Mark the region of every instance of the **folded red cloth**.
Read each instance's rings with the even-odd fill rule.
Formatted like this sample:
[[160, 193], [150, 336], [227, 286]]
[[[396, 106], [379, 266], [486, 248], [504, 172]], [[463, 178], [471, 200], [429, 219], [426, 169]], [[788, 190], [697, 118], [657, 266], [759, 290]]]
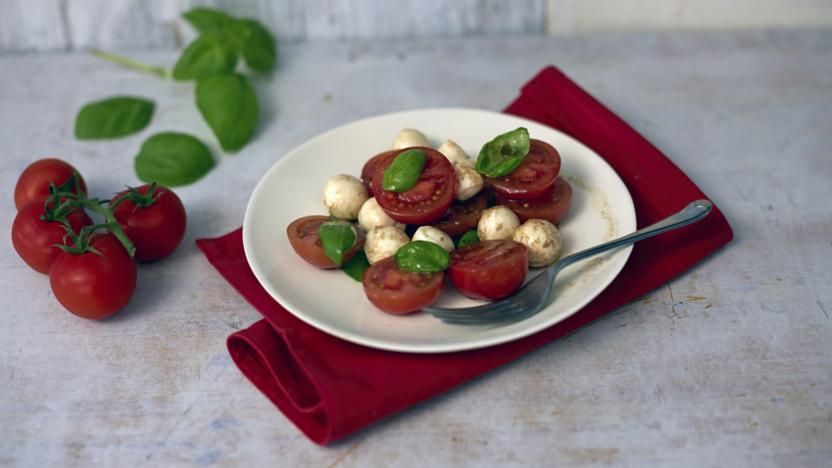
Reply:
[[[498, 346], [466, 352], [428, 355], [388, 352], [356, 345], [326, 334], [298, 320], [268, 295], [256, 280], [245, 259], [240, 229], [215, 239], [201, 239], [196, 242], [213, 266], [266, 318], [228, 337], [228, 348], [235, 363], [251, 382], [315, 443], [328, 444], [527, 353], [585, 325], [656, 288], [687, 269], [730, 240], [733, 234], [723, 214], [715, 206], [710, 216], [693, 226], [637, 243], [623, 271], [611, 285], [586, 307], [566, 320], [532, 336]], [[504, 111], [538, 121], [569, 134], [593, 149], [617, 171], [632, 194], [640, 228], [672, 214], [694, 199], [707, 198], [676, 166], [644, 138], [554, 67], [547, 67], [524, 86], [520, 96]]]

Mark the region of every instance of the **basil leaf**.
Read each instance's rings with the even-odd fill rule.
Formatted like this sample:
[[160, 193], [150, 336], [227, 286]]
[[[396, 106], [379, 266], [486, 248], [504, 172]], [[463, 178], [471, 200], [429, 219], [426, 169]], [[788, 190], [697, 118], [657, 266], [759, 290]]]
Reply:
[[476, 230], [472, 230], [463, 234], [460, 238], [457, 244], [457, 248], [461, 248], [466, 246], [472, 244], [480, 242], [478, 235]]
[[326, 256], [333, 261], [336, 265], [341, 266], [343, 262], [343, 254], [353, 247], [357, 238], [354, 226], [349, 223], [336, 221], [329, 221], [322, 224], [318, 229], [317, 234], [322, 243], [323, 249]]
[[215, 75], [232, 73], [235, 68], [238, 58], [238, 54], [228, 42], [218, 33], [211, 33], [199, 37], [188, 45], [174, 67], [173, 78], [180, 81], [199, 79]]
[[358, 252], [344, 264], [341, 268], [342, 271], [355, 280], [362, 283], [364, 274], [370, 266], [370, 264], [363, 250]]
[[399, 248], [395, 255], [396, 264], [400, 270], [414, 272], [441, 272], [448, 268], [450, 259], [448, 252], [438, 245], [434, 243], [426, 241], [412, 241]]
[[153, 135], [142, 144], [139, 154], [135, 158], [134, 164], [136, 173], [139, 179], [145, 182], [154, 182], [167, 187], [172, 187], [184, 185], [194, 182], [211, 170], [214, 165], [214, 161], [208, 148], [201, 142], [192, 136], [186, 134], [169, 132]]
[[404, 192], [416, 185], [426, 161], [427, 155], [421, 150], [416, 149], [405, 151], [396, 156], [391, 164], [384, 172], [382, 184], [383, 190], [395, 192]]
[[78, 113], [75, 123], [75, 137], [80, 140], [114, 138], [124, 136], [141, 130], [148, 125], [154, 112], [155, 105], [152, 101], [137, 97], [117, 96], [87, 104]]
[[259, 117], [259, 108], [255, 91], [247, 78], [239, 74], [234, 74], [214, 76], [198, 80], [196, 88], [196, 103], [203, 117], [211, 128], [218, 139], [223, 150], [231, 152], [238, 150], [246, 144], [253, 134]]
[[528, 130], [521, 127], [515, 130], [499, 135], [482, 147], [476, 163], [476, 170], [487, 177], [501, 177], [509, 174], [521, 164], [528, 153], [530, 146]]
[[260, 23], [254, 20], [248, 19], [243, 19], [235, 22], [231, 30], [231, 34], [247, 65], [253, 70], [259, 72], [269, 72], [274, 68], [277, 54], [277, 48], [274, 39], [267, 29]]
[[194, 8], [182, 14], [184, 19], [190, 23], [200, 34], [205, 34], [215, 32], [221, 32], [227, 30], [235, 21], [232, 17], [220, 11], [208, 8]]

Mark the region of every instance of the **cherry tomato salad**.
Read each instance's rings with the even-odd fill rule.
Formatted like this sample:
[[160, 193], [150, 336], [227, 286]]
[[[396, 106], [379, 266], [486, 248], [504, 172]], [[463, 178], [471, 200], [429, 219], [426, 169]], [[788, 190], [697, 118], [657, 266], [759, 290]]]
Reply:
[[[182, 202], [173, 191], [153, 183], [125, 190], [108, 201], [88, 197], [85, 181], [75, 168], [60, 159], [43, 159], [33, 163], [24, 170], [16, 184], [14, 198], [18, 211], [12, 226], [12, 245], [24, 262], [37, 272], [48, 275], [54, 297], [71, 313], [87, 319], [101, 319], [111, 316], [128, 304], [135, 290], [137, 278], [137, 261], [157, 260], [170, 255], [180, 243], [185, 233], [186, 213]], [[96, 224], [89, 215], [88, 211], [101, 220]]]
[[561, 159], [556, 149], [548, 143], [530, 138], [527, 130], [522, 127], [497, 136], [483, 146], [476, 160], [471, 159], [459, 145], [448, 139], [435, 150], [421, 131], [404, 128], [395, 138], [392, 149], [373, 156], [363, 165], [360, 178], [345, 174], [334, 175], [327, 180], [323, 190], [323, 202], [330, 216], [305, 216], [294, 221], [286, 228], [289, 241], [296, 253], [309, 264], [322, 269], [340, 268], [362, 284], [368, 300], [382, 311], [393, 314], [406, 314], [420, 310], [436, 301], [443, 289], [446, 273], [452, 284], [467, 297], [483, 300], [499, 300], [514, 294], [523, 284], [529, 267], [545, 267], [555, 262], [561, 254], [561, 236], [556, 226], [569, 210], [573, 191], [566, 180], [560, 177]]

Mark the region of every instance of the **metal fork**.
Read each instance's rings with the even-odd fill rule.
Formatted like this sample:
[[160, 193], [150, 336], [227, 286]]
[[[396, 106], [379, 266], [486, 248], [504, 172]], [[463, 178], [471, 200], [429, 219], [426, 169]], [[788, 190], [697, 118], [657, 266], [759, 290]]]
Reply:
[[630, 234], [567, 256], [554, 263], [510, 297], [500, 301], [478, 306], [463, 308], [441, 308], [429, 307], [422, 310], [450, 324], [478, 325], [516, 322], [530, 317], [540, 311], [550, 294], [554, 280], [559, 271], [576, 262], [606, 251], [631, 244], [696, 222], [707, 216], [713, 207], [709, 200], [696, 200], [677, 213], [661, 221]]

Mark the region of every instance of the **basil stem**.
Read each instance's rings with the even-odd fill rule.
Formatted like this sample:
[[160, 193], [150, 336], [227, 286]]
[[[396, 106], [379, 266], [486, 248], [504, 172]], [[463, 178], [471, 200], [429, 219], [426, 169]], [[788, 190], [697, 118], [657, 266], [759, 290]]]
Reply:
[[441, 272], [448, 268], [450, 260], [448, 252], [438, 245], [434, 243], [426, 241], [412, 241], [398, 249], [395, 255], [396, 264], [400, 270], [412, 272]]
[[529, 151], [530, 145], [528, 130], [521, 127], [512, 131], [499, 135], [484, 145], [479, 154], [476, 164], [476, 170], [487, 177], [500, 177], [508, 175], [522, 163]]
[[385, 170], [382, 183], [382, 190], [396, 192], [404, 192], [415, 186], [420, 176], [425, 164], [427, 156], [423, 150], [415, 149], [402, 152], [396, 156], [390, 166]]

